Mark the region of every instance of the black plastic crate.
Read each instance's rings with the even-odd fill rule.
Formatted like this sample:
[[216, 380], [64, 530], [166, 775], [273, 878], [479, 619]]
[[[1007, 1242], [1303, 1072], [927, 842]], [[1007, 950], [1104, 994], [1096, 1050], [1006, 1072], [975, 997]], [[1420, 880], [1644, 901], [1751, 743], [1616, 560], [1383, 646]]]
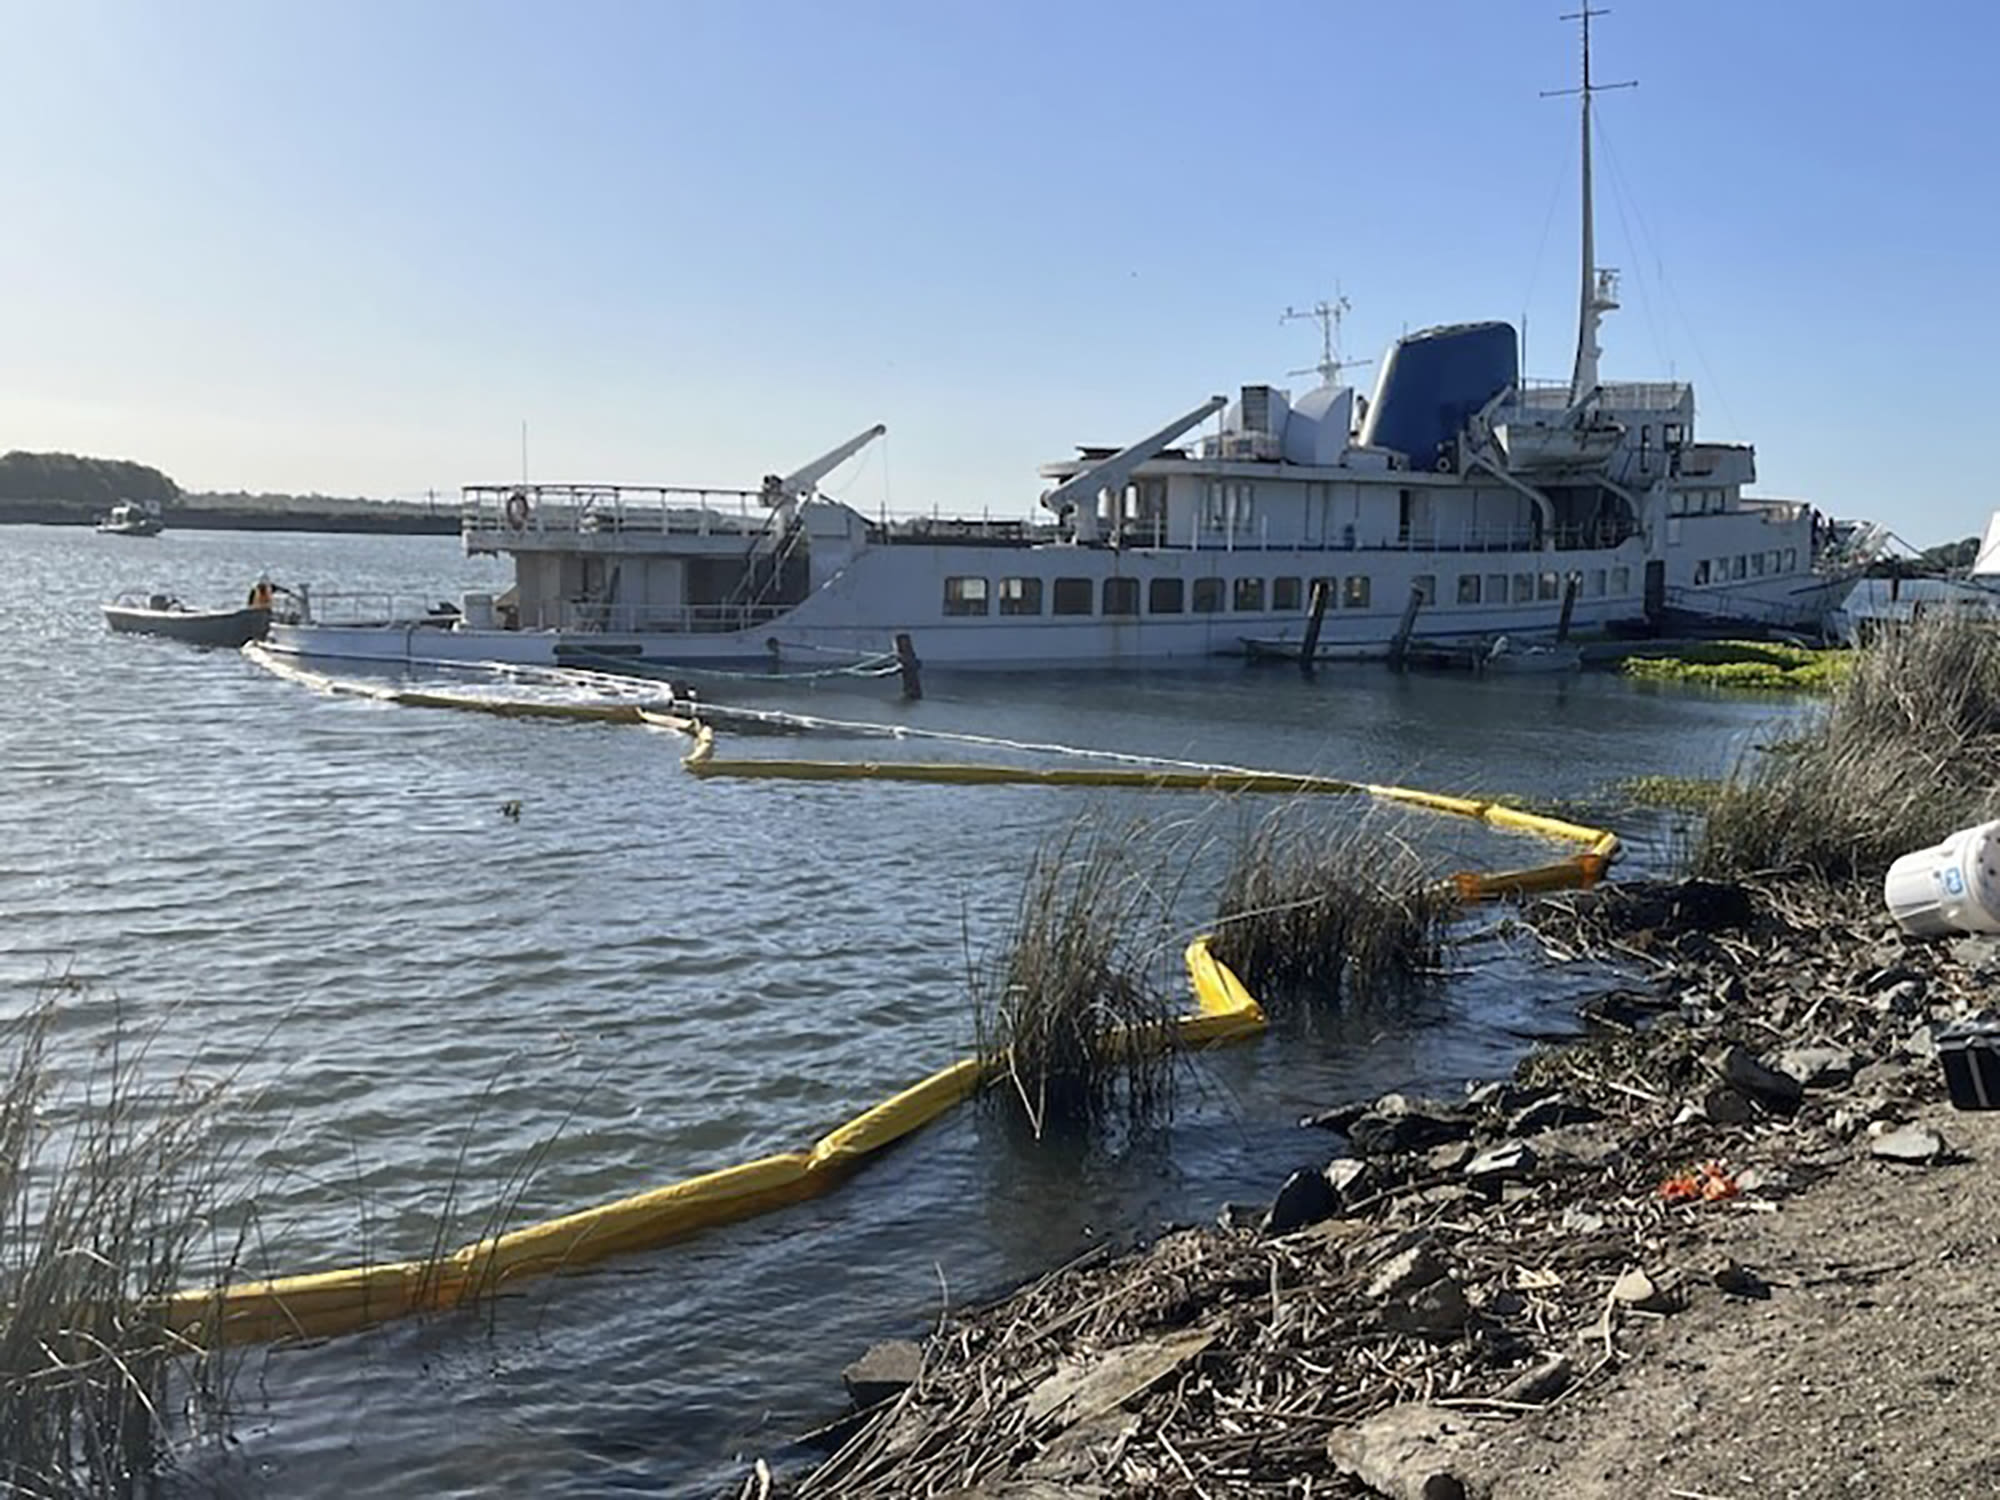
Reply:
[[1951, 1101], [1960, 1110], [2000, 1110], [2000, 1018], [1982, 1018], [1951, 1025], [1938, 1035], [1936, 1045]]

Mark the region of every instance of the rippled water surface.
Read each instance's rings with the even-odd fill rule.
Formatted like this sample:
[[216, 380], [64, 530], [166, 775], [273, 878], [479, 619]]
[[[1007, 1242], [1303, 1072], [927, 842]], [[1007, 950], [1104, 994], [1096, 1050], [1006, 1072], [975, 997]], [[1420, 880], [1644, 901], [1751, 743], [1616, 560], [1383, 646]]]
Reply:
[[[490, 719], [320, 695], [269, 675], [240, 655], [106, 633], [95, 606], [124, 587], [166, 588], [194, 602], [234, 603], [257, 574], [440, 597], [506, 580], [444, 539], [170, 532], [149, 541], [46, 528], [4, 528], [0, 612], [0, 982], [11, 1014], [61, 971], [88, 987], [65, 1011], [63, 1045], [87, 1050], [119, 1017], [158, 1027], [151, 1065], [237, 1075], [235, 1126], [258, 1197], [253, 1270], [298, 1271], [424, 1252], [455, 1181], [465, 1240], [538, 1149], [517, 1213], [543, 1217], [812, 1140], [823, 1129], [962, 1052], [969, 1042], [966, 961], [1000, 933], [1036, 841], [1087, 806], [1175, 823], [1183, 847], [1224, 842], [1262, 810], [1192, 796], [692, 779], [678, 769], [679, 741], [653, 730]], [[239, 1389], [241, 1444], [199, 1477], [241, 1495], [716, 1493], [745, 1454], [771, 1453], [840, 1406], [838, 1368], [874, 1338], [917, 1330], [950, 1301], [990, 1294], [1105, 1237], [1126, 1240], [1267, 1192], [1329, 1143], [1297, 1131], [1300, 1112], [1397, 1086], [1447, 1088], [1506, 1069], [1529, 1039], [1566, 1026], [1577, 980], [1541, 971], [1498, 941], [1459, 944], [1450, 981], [1425, 1004], [1290, 1027], [1196, 1065], [1171, 1128], [1116, 1144], [1031, 1150], [982, 1110], [963, 1110], [822, 1200], [529, 1290], [497, 1308], [258, 1356]], [[1777, 712], [1769, 703], [1587, 678], [1401, 677], [1363, 666], [1319, 675], [1226, 667], [1146, 676], [934, 677], [921, 705], [898, 704], [886, 686], [708, 688], [709, 696], [822, 715], [1555, 800], [1617, 825], [1639, 870], [1667, 859], [1669, 822], [1625, 806], [1615, 784], [1638, 773], [1718, 774]], [[1440, 865], [1531, 863], [1541, 851], [1475, 827], [1402, 820]], [[821, 736], [732, 743], [732, 752], [879, 756], [882, 741]], [[1190, 925], [1213, 905], [1213, 848], [1181, 895]]]

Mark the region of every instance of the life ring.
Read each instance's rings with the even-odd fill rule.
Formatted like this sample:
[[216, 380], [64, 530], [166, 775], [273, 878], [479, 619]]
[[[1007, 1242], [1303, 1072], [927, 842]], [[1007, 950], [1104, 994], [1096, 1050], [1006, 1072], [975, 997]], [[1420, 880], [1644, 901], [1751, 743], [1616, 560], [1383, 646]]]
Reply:
[[531, 507], [527, 494], [522, 491], [514, 491], [505, 502], [505, 517], [510, 528], [517, 531], [525, 529], [531, 516]]

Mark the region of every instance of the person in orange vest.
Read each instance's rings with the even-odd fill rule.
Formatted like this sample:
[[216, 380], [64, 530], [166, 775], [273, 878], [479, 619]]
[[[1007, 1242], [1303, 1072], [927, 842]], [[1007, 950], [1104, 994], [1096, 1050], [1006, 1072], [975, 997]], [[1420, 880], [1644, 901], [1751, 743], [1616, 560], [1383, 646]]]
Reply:
[[273, 586], [268, 579], [260, 577], [253, 585], [248, 594], [247, 607], [267, 610], [271, 608], [273, 600]]

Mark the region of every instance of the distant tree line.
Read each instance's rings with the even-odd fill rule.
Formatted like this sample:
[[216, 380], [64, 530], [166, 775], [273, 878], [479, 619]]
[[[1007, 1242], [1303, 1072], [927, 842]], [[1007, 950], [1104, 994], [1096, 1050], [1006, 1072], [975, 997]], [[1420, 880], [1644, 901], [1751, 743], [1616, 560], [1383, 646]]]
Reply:
[[158, 469], [127, 460], [103, 459], [63, 453], [33, 453], [16, 450], [0, 456], [0, 501], [64, 501], [106, 509], [122, 501], [152, 502], [166, 508], [177, 502], [181, 493], [178, 484]]

